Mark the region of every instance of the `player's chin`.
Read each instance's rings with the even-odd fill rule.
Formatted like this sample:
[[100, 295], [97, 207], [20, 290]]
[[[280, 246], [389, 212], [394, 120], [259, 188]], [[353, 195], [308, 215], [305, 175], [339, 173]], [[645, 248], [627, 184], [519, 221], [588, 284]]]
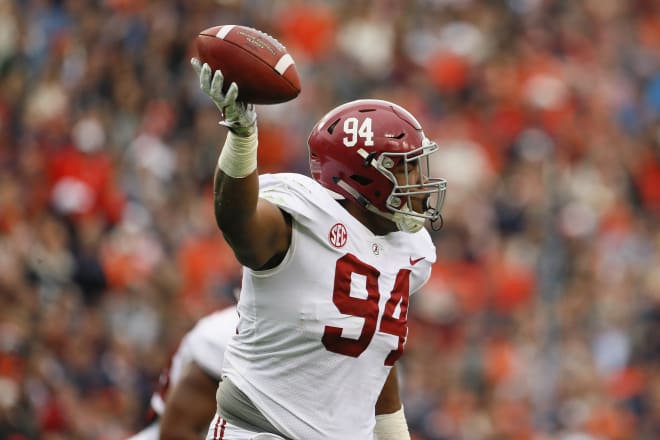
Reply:
[[425, 197], [411, 197], [411, 207], [413, 211], [417, 213], [422, 214], [426, 212], [426, 202]]

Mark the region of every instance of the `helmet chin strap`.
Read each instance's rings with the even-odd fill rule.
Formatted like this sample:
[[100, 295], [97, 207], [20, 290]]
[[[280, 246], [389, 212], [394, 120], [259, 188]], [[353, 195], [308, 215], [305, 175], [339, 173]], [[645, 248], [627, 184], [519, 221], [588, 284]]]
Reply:
[[424, 218], [406, 214], [406, 212], [410, 212], [409, 207], [403, 207], [401, 212], [389, 213], [383, 212], [378, 209], [367, 199], [360, 194], [343, 180], [337, 179], [336, 184], [353, 196], [365, 209], [389, 220], [396, 224], [397, 228], [402, 232], [413, 233], [417, 232], [422, 229], [425, 223], [425, 219]]
[[[404, 212], [396, 212], [391, 215], [392, 219], [397, 226], [399, 230], [404, 232], [413, 233], [417, 232], [424, 227], [425, 219], [420, 217], [409, 215]], [[402, 211], [409, 211], [408, 207], [404, 207]]]

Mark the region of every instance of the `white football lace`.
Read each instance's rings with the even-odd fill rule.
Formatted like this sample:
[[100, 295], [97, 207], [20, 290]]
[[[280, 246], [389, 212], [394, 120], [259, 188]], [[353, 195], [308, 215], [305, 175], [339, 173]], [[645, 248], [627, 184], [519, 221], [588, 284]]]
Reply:
[[250, 29], [252, 29], [257, 33], [263, 36], [267, 37], [275, 42], [279, 46], [280, 50], [286, 50], [283, 44], [276, 38], [267, 33], [257, 29], [253, 28]]

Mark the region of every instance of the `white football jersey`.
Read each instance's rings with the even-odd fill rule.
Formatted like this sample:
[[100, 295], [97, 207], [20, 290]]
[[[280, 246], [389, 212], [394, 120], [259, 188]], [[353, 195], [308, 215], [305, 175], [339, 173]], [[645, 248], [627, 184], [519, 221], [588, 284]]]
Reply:
[[239, 318], [238, 331], [227, 348], [223, 371], [252, 401], [268, 420], [283, 434], [294, 439], [330, 439], [373, 440], [375, 404], [391, 367], [401, 354], [407, 335], [407, 311], [409, 295], [421, 288], [428, 280], [435, 258], [435, 248], [426, 229], [413, 234], [396, 232], [381, 236], [375, 235], [347, 211], [317, 181], [303, 175], [285, 173], [260, 176], [260, 197], [274, 203], [294, 218], [290, 249], [279, 267], [257, 272], [244, 267], [242, 289], [238, 306]]
[[[151, 409], [156, 415], [161, 415], [165, 408], [165, 398], [167, 393], [180, 379], [186, 366], [192, 361], [212, 377], [220, 379], [226, 348], [231, 338], [235, 333], [238, 320], [236, 308], [232, 306], [208, 315], [200, 319], [192, 329], [184, 335], [176, 351], [172, 357], [168, 369], [161, 374], [159, 389], [151, 396]], [[158, 428], [157, 422], [129, 439], [136, 440], [158, 439]]]

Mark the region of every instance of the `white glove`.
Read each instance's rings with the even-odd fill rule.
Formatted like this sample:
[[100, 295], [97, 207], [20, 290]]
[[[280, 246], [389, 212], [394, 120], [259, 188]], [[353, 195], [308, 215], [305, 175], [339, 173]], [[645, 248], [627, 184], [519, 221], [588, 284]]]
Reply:
[[241, 137], [248, 137], [256, 132], [256, 125], [257, 115], [253, 104], [236, 101], [238, 94], [238, 87], [236, 83], [232, 82], [228, 89], [226, 94], [223, 94], [222, 89], [224, 78], [221, 71], [219, 69], [215, 71], [211, 81], [211, 67], [206, 63], [202, 64], [198, 58], [191, 58], [191, 65], [199, 77], [200, 87], [211, 99], [220, 111], [222, 115], [222, 120], [220, 124], [226, 126], [234, 134]]

